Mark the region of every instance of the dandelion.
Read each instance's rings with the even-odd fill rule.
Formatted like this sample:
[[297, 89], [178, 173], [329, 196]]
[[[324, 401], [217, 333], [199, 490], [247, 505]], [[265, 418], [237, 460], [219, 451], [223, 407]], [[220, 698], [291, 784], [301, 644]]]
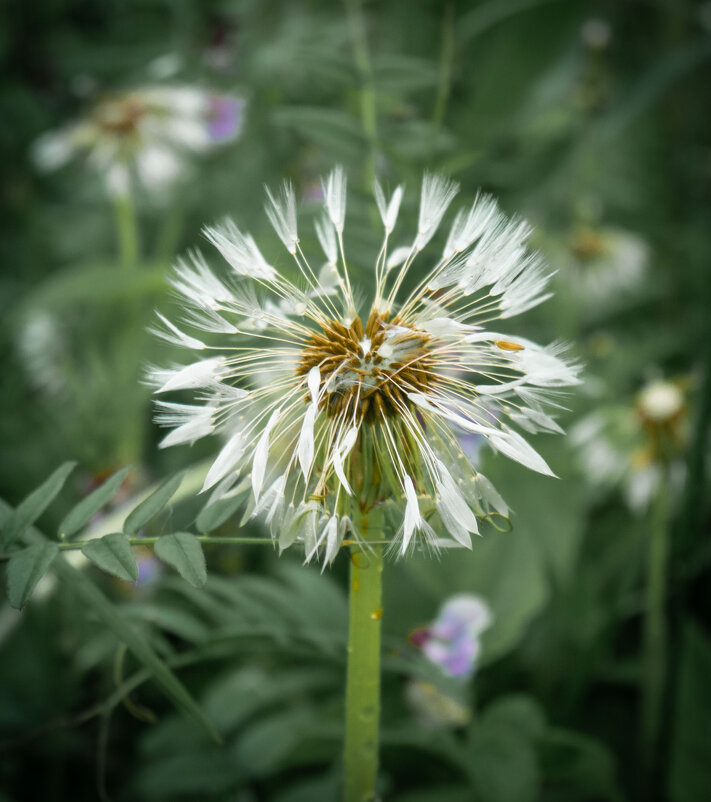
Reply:
[[267, 195], [266, 213], [300, 277], [294, 282], [266, 260], [254, 239], [229, 222], [205, 231], [232, 269], [228, 278], [214, 275], [199, 252], [179, 263], [173, 282], [186, 308], [177, 325], [163, 317], [155, 332], [168, 342], [196, 354], [195, 361], [149, 372], [157, 393], [197, 388], [196, 404], [159, 400], [158, 422], [174, 428], [162, 444], [190, 443], [209, 434], [220, 433], [225, 442], [208, 472], [203, 488], [214, 500], [227, 495], [244, 497], [247, 515], [263, 519], [282, 550], [299, 543], [307, 558], [331, 563], [344, 543], [353, 544], [348, 674], [346, 696], [346, 799], [370, 799], [377, 763], [382, 545], [399, 554], [451, 545], [470, 548], [481, 518], [506, 508], [492, 484], [472, 467], [459, 442], [462, 434], [482, 435], [494, 450], [537, 472], [552, 475], [550, 467], [519, 432], [559, 432], [555, 416], [559, 392], [578, 381], [576, 368], [558, 343], [546, 347], [490, 328], [493, 321], [518, 315], [546, 300], [549, 273], [539, 255], [528, 250], [529, 225], [505, 216], [492, 198], [482, 195], [455, 216], [443, 249], [428, 272], [415, 274], [412, 266], [431, 243], [459, 187], [451, 180], [426, 173], [422, 185], [417, 230], [393, 244], [403, 190], [399, 186], [389, 198], [377, 183], [374, 193], [384, 228], [383, 241], [373, 269], [369, 307], [351, 281], [343, 239], [347, 211], [346, 174], [338, 167], [323, 183], [324, 213], [315, 226], [325, 259], [314, 267], [301, 248], [294, 189], [288, 184]]
[[684, 454], [688, 437], [687, 399], [682, 383], [656, 378], [643, 386], [636, 396], [627, 403], [605, 406], [588, 415], [576, 424], [571, 431], [571, 438], [577, 449], [582, 470], [591, 484], [602, 489], [620, 488], [631, 511], [638, 516], [645, 515], [664, 485], [676, 494], [684, 481]]
[[553, 475], [545, 461], [518, 432], [560, 431], [550, 406], [562, 387], [577, 383], [577, 367], [564, 357], [560, 344], [542, 347], [526, 339], [490, 330], [491, 321], [520, 313], [545, 300], [548, 274], [540, 258], [525, 248], [530, 229], [521, 221], [507, 219], [490, 197], [482, 196], [455, 220], [443, 254], [430, 272], [405, 295], [404, 281], [455, 193], [456, 184], [441, 177], [427, 176], [423, 185], [419, 227], [401, 264], [392, 268], [388, 249], [402, 189], [386, 204], [381, 188], [376, 190], [386, 234], [374, 270], [373, 303], [364, 313], [349, 277], [342, 236], [346, 205], [345, 175], [337, 169], [324, 184], [325, 214], [316, 224], [326, 261], [315, 270], [301, 250], [294, 193], [288, 184], [278, 194], [268, 193], [267, 215], [301, 275], [298, 284], [268, 264], [254, 240], [231, 223], [207, 229], [206, 234], [231, 266], [231, 276], [218, 279], [198, 252], [179, 264], [172, 282], [186, 306], [179, 326], [160, 316], [159, 337], [199, 355], [198, 361], [150, 371], [150, 379], [161, 395], [173, 390], [199, 389], [196, 405], [159, 400], [159, 423], [175, 427], [162, 444], [190, 443], [207, 434], [220, 433], [227, 439], [209, 471], [203, 488], [215, 498], [242, 492], [253, 514], [267, 516], [282, 549], [297, 542], [306, 548], [306, 558], [334, 557], [346, 533], [358, 539], [361, 513], [380, 506], [398, 521], [389, 545], [402, 555], [417, 545], [439, 547], [448, 536], [454, 544], [469, 547], [479, 519], [497, 506], [489, 483], [471, 465], [460, 445], [459, 434], [481, 435], [494, 450], [538, 472]]
[[238, 135], [242, 124], [244, 102], [237, 98], [215, 95], [197, 87], [185, 86], [150, 86], [100, 97], [85, 117], [59, 130], [45, 134], [34, 144], [33, 155], [39, 169], [53, 170], [61, 167], [77, 156], [85, 156], [88, 164], [104, 178], [108, 193], [115, 198], [129, 195], [134, 181], [138, 180], [149, 193], [159, 193], [185, 173], [189, 153], [205, 153], [217, 143], [227, 141]]

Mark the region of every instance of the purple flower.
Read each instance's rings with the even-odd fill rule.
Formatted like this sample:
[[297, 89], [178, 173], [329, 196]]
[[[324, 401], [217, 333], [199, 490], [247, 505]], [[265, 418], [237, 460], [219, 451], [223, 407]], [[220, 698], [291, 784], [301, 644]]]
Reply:
[[210, 96], [210, 113], [208, 123], [208, 130], [211, 141], [215, 143], [226, 142], [238, 136], [241, 131], [244, 121], [244, 114], [245, 100], [227, 95]]
[[473, 674], [480, 651], [480, 635], [491, 624], [492, 616], [488, 605], [480, 598], [471, 594], [463, 594], [451, 598], [443, 605], [437, 618], [430, 627], [415, 632], [410, 640], [422, 650], [428, 659], [440, 666], [449, 676], [467, 678]]

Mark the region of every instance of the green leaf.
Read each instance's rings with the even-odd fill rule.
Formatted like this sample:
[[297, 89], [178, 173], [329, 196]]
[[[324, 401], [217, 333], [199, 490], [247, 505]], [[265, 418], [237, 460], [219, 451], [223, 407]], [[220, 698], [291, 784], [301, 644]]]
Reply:
[[514, 731], [533, 742], [539, 740], [544, 736], [546, 729], [546, 723], [544, 714], [540, 706], [532, 697], [521, 694], [511, 694], [497, 698], [487, 706], [484, 717], [487, 727], [497, 727], [503, 730]]
[[472, 785], [477, 794], [476, 798], [486, 802], [499, 802], [503, 800], [510, 802], [534, 802], [539, 798], [541, 779], [535, 750], [530, 742], [514, 729], [507, 730], [497, 726], [480, 726], [474, 728], [470, 740], [470, 769]]
[[285, 709], [259, 718], [241, 734], [237, 741], [234, 754], [238, 764], [247, 767], [251, 777], [268, 777], [288, 765], [290, 756], [304, 739], [308, 737], [308, 728], [313, 725], [315, 717], [311, 710], [291, 705]]
[[559, 799], [593, 799], [602, 802], [620, 802], [625, 798], [617, 784], [615, 759], [602, 743], [581, 734], [561, 729], [548, 730], [544, 737], [541, 761], [543, 768], [546, 784], [559, 789]]
[[37, 584], [50, 567], [59, 552], [59, 548], [55, 543], [47, 542], [41, 542], [15, 553], [8, 562], [7, 573], [8, 596], [10, 604], [17, 609], [21, 609], [29, 599]]
[[221, 499], [212, 503], [208, 503], [199, 513], [196, 520], [196, 525], [199, 531], [206, 533], [212, 532], [233, 515], [243, 500], [243, 496], [240, 494], [237, 496]]
[[158, 539], [154, 547], [156, 555], [162, 560], [173, 567], [187, 582], [195, 587], [201, 587], [205, 585], [207, 578], [205, 559], [201, 544], [194, 535], [186, 532], [180, 532], [166, 535]]
[[83, 546], [81, 550], [84, 555], [103, 571], [110, 573], [125, 581], [136, 582], [138, 575], [138, 567], [131, 547], [125, 535], [121, 533], [113, 533], [99, 538], [93, 539]]
[[55, 572], [60, 579], [78, 595], [95, 616], [99, 618], [151, 673], [166, 695], [181, 709], [197, 721], [216, 743], [221, 744], [222, 740], [219, 734], [186, 688], [164, 662], [158, 657], [144, 637], [132, 626], [116, 607], [83, 572], [74, 568], [61, 559], [56, 562]]
[[80, 502], [65, 516], [58, 529], [59, 537], [71, 537], [86, 525], [116, 493], [131, 469], [130, 466], [126, 466], [113, 474], [98, 488]]
[[[223, 743], [220, 735], [189, 692], [165, 663], [158, 657], [144, 637], [132, 627], [126, 619], [109, 600], [83, 572], [74, 568], [61, 558], [55, 562], [54, 571], [56, 576], [77, 594], [92, 613], [115, 634], [147, 669], [169, 699], [198, 723], [218, 745]], [[34, 542], [32, 548], [36, 546], [47, 546], [51, 549], [58, 549], [57, 545], [49, 542], [36, 530], [30, 530], [27, 537], [32, 536]], [[0, 521], [9, 512], [8, 505], [0, 499]]]
[[43, 484], [29, 494], [11, 514], [0, 536], [0, 548], [4, 548], [12, 543], [24, 533], [28, 526], [32, 525], [61, 490], [69, 474], [75, 466], [77, 462], [65, 462], [48, 477]]
[[133, 535], [158, 514], [168, 503], [179, 487], [184, 475], [180, 473], [171, 477], [159, 486], [156, 490], [133, 509], [124, 522], [123, 530], [126, 535]]

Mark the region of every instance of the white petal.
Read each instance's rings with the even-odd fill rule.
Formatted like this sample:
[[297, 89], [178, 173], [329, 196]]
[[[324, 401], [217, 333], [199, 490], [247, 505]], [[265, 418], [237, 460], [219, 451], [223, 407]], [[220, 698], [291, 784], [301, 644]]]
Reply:
[[166, 318], [161, 313], [157, 312], [156, 314], [162, 322], [169, 330], [173, 336], [169, 333], [158, 329], [151, 329], [152, 333], [170, 343], [197, 350], [203, 350], [207, 347], [203, 342], [186, 334], [180, 330]]
[[106, 187], [109, 195], [114, 198], [128, 198], [131, 194], [131, 177], [126, 164], [117, 162], [113, 162], [105, 168], [105, 175]]
[[160, 145], [149, 145], [140, 150], [136, 158], [136, 165], [138, 173], [145, 187], [149, 190], [162, 189], [174, 182], [183, 170], [183, 163], [180, 157], [170, 148]]
[[338, 260], [338, 246], [334, 227], [328, 215], [324, 212], [323, 216], [316, 220], [314, 224], [318, 240], [330, 265], [335, 265]]
[[347, 179], [344, 171], [341, 166], [337, 166], [331, 172], [328, 177], [326, 184], [323, 186], [326, 206], [331, 221], [338, 232], [342, 232], [344, 227], [346, 204], [346, 197]]
[[488, 436], [496, 435], [500, 434], [500, 430], [478, 424], [447, 408], [432, 396], [427, 396], [420, 393], [408, 393], [408, 398], [419, 407], [434, 414], [441, 416], [454, 423], [464, 430], [477, 434], [482, 434]]
[[417, 494], [412, 480], [409, 475], [405, 475], [403, 485], [406, 497], [406, 504], [403, 527], [403, 540], [401, 548], [401, 554], [406, 552], [413, 534], [420, 521], [420, 515]]
[[318, 412], [318, 408], [314, 403], [307, 408], [305, 413], [298, 444], [298, 456], [305, 482], [307, 482], [314, 456], [314, 425], [316, 416]]
[[418, 225], [418, 233], [415, 243], [416, 250], [421, 250], [435, 234], [443, 216], [452, 200], [457, 193], [459, 187], [457, 183], [445, 177], [426, 172], [423, 178]]
[[428, 332], [436, 337], [459, 336], [472, 331], [475, 327], [471, 325], [464, 324], [452, 319], [444, 317], [437, 317], [417, 324], [417, 328]]
[[342, 541], [342, 537], [340, 529], [338, 525], [339, 522], [337, 516], [332, 516], [329, 520], [325, 529], [326, 549], [324, 559], [324, 566], [329, 563], [333, 562], [339, 550]]
[[503, 454], [525, 466], [545, 475], [555, 476], [545, 461], [526, 440], [517, 433], [512, 431], [498, 432], [489, 438], [493, 445]]
[[344, 466], [344, 461], [354, 445], [358, 435], [358, 427], [352, 427], [346, 434], [339, 445], [334, 449], [332, 459], [335, 471], [340, 481], [348, 495], [352, 495], [352, 490], [345, 475]]
[[218, 373], [225, 360], [219, 357], [200, 361], [177, 369], [161, 371], [163, 381], [155, 392], [159, 393], [176, 390], [200, 388], [208, 386]]
[[411, 246], [400, 246], [393, 251], [389, 257], [387, 263], [387, 269], [389, 270], [403, 264], [413, 250]]
[[72, 127], [57, 131], [44, 134], [32, 144], [31, 155], [39, 170], [50, 171], [63, 167], [74, 155], [76, 148]]
[[480, 473], [475, 476], [474, 484], [478, 495], [483, 501], [492, 506], [501, 516], [508, 516], [509, 512], [508, 506], [504, 500], [487, 477]]
[[389, 203], [386, 202], [385, 196], [381, 186], [377, 180], [374, 183], [374, 192], [377, 206], [384, 226], [387, 234], [391, 233], [395, 225], [398, 215], [403, 193], [403, 189], [402, 185], [398, 186], [393, 193]]
[[459, 490], [454, 480], [443, 464], [439, 462], [438, 467], [441, 473], [441, 479], [437, 482], [436, 489], [440, 498], [437, 502], [437, 508], [444, 524], [458, 542], [467, 547], [471, 548], [471, 540], [468, 533], [478, 533], [478, 526], [477, 519]]
[[214, 412], [214, 407], [209, 405], [198, 405], [178, 404], [161, 401], [157, 403], [159, 411], [155, 419], [160, 425], [177, 427], [160, 442], [161, 448], [184, 443], [191, 443], [213, 432], [212, 416]]
[[312, 402], [314, 405], [318, 404], [318, 400], [320, 383], [320, 368], [316, 365], [310, 369], [307, 378], [307, 383], [311, 394]]
[[287, 478], [286, 474], [281, 474], [270, 486], [261, 497], [253, 512], [253, 517], [260, 515], [266, 512], [265, 522], [268, 526], [277, 517], [284, 503], [284, 492]]
[[265, 208], [269, 219], [276, 232], [289, 252], [295, 255], [298, 238], [296, 208], [296, 201], [293, 187], [289, 182], [284, 182], [280, 198], [275, 197], [267, 187], [266, 190], [269, 202]]
[[471, 209], [467, 212], [460, 210], [456, 216], [443, 252], [443, 259], [448, 260], [455, 254], [463, 251], [485, 232], [495, 219], [498, 211], [496, 201], [488, 195], [477, 197]]
[[281, 409], [276, 409], [270, 417], [261, 435], [254, 453], [252, 470], [251, 474], [252, 486], [255, 502], [258, 502], [260, 493], [263, 486], [266, 470], [268, 457], [270, 434], [280, 415]]
[[226, 220], [220, 226], [203, 228], [203, 232], [207, 238], [220, 252], [233, 268], [237, 274], [270, 281], [276, 277], [276, 271], [266, 261], [251, 235], [242, 233], [231, 220]]
[[225, 444], [212, 464], [205, 479], [201, 492], [203, 492], [213, 486], [222, 479], [233, 469], [244, 453], [245, 442], [241, 432], [236, 432]]

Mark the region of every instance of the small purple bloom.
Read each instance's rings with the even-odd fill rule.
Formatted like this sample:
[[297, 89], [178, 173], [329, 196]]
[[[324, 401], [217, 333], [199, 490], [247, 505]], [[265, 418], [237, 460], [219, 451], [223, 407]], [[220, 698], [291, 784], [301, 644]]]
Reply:
[[226, 95], [210, 96], [210, 113], [208, 123], [209, 138], [216, 143], [229, 141], [239, 135], [243, 126], [245, 101], [242, 99]]
[[466, 678], [473, 674], [480, 651], [480, 635], [491, 624], [492, 616], [488, 605], [480, 598], [471, 594], [462, 594], [447, 601], [441, 609], [439, 615], [430, 627], [413, 633], [411, 640], [433, 662], [440, 666], [445, 672], [454, 677]]
[[153, 585], [159, 579], [161, 572], [161, 565], [158, 559], [154, 555], [152, 550], [142, 548], [136, 552], [138, 568], [138, 575], [136, 583], [136, 587], [145, 589]]

